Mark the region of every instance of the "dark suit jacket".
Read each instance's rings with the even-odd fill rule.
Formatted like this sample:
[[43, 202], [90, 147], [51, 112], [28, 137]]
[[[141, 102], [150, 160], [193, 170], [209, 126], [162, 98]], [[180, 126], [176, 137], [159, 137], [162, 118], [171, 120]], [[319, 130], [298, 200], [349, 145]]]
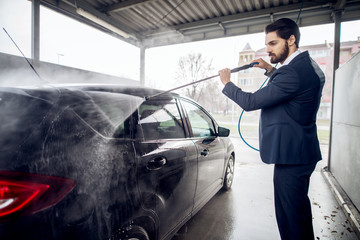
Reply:
[[316, 116], [320, 102], [322, 90], [325, 80], [324, 74], [316, 63], [310, 57], [307, 51], [301, 53], [297, 56], [287, 65], [281, 67], [273, 73], [267, 86], [253, 93], [246, 93], [229, 81], [225, 86], [222, 92], [246, 111], [261, 109], [260, 126], [259, 130], [260, 150], [260, 154], [263, 162], [267, 163], [284, 164], [307, 164], [314, 163], [322, 159], [317, 135]]

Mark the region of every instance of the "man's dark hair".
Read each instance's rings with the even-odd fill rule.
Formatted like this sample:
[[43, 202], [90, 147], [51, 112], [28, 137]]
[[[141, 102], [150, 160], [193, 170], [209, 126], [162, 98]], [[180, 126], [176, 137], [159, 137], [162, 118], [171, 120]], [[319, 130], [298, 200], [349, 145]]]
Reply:
[[276, 31], [278, 36], [281, 38], [286, 40], [290, 38], [291, 34], [295, 36], [295, 43], [297, 48], [299, 47], [300, 35], [299, 27], [298, 26], [293, 20], [286, 18], [282, 18], [266, 26], [265, 31], [266, 35], [270, 32], [274, 32]]

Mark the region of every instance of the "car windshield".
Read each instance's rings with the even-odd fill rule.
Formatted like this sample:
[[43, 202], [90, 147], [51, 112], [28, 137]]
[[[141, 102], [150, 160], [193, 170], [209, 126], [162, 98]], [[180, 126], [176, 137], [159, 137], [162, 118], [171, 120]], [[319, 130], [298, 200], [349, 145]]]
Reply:
[[125, 138], [131, 137], [131, 116], [145, 99], [127, 94], [91, 91], [86, 93], [90, 98], [85, 102], [81, 102], [71, 107], [75, 112], [94, 129], [106, 137]]

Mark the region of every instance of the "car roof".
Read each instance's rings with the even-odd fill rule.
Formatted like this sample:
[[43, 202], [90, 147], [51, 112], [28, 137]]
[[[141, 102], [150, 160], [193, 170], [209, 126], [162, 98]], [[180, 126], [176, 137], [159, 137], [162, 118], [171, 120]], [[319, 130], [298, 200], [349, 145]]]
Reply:
[[[2, 90], [17, 92], [18, 93], [23, 92], [23, 94], [28, 94], [34, 96], [41, 94], [42, 96], [46, 95], [50, 97], [52, 95], [59, 95], [59, 93], [63, 93], [71, 91], [75, 91], [90, 92], [94, 91], [99, 92], [118, 93], [123, 94], [145, 98], [150, 97], [154, 95], [158, 95], [160, 93], [164, 93], [153, 99], [165, 98], [169, 99], [170, 98], [178, 97], [178, 94], [157, 89], [145, 87], [135, 86], [131, 86], [111, 84], [52, 84], [50, 85], [33, 86], [11, 87], [1, 87]], [[45, 99], [49, 99], [46, 96]]]
[[178, 94], [174, 93], [169, 93], [162, 90], [152, 88], [136, 86], [131, 86], [107, 84], [90, 84], [88, 85], [76, 85], [68, 86], [65, 88], [73, 90], [92, 91], [103, 92], [118, 93], [130, 95], [139, 97], [143, 98], [152, 96], [156, 94], [163, 93], [165, 94], [158, 95], [164, 98], [172, 98], [178, 96]]

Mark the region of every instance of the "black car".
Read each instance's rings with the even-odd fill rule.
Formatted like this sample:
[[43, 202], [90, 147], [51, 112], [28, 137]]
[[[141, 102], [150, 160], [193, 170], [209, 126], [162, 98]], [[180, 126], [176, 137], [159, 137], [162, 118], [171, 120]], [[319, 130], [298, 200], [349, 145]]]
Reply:
[[0, 239], [169, 239], [222, 188], [226, 190], [232, 186], [235, 159], [234, 148], [228, 136], [229, 130], [219, 126], [203, 108], [191, 100], [174, 93], [165, 93], [152, 98], [146, 98], [161, 92], [150, 88], [90, 85], [77, 86], [18, 88], [0, 87]]

